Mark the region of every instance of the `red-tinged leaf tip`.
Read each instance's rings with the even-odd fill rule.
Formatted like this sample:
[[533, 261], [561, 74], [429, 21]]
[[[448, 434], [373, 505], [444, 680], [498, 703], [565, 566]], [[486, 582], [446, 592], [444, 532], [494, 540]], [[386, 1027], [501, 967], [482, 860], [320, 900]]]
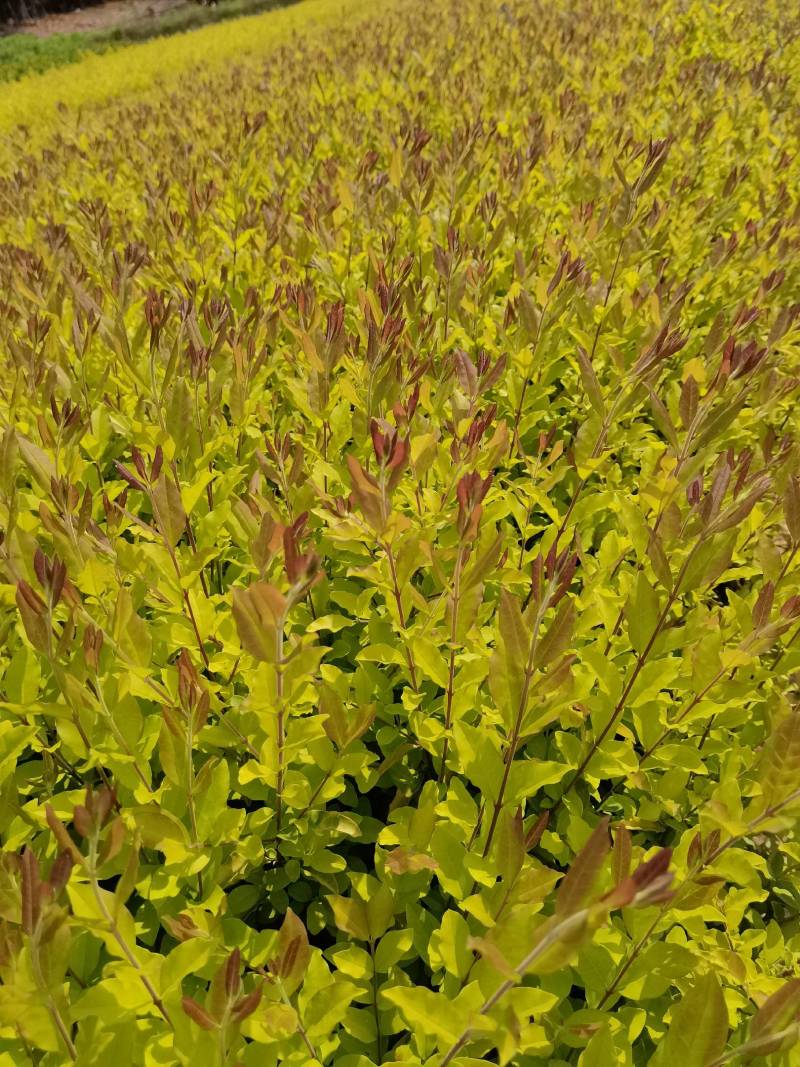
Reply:
[[121, 463], [115, 461], [114, 466], [121, 477], [133, 488], [142, 491], [146, 491], [146, 487], [143, 481], [138, 478]]
[[229, 999], [234, 998], [238, 993], [240, 986], [241, 956], [238, 946], [230, 954], [226, 962], [225, 975], [225, 987], [226, 993]]
[[604, 817], [592, 833], [583, 848], [577, 855], [559, 885], [556, 900], [556, 913], [560, 915], [570, 915], [585, 907], [590, 901], [605, 859], [610, 847], [609, 831], [609, 817]]
[[184, 996], [181, 1002], [184, 1013], [203, 1029], [209, 1031], [216, 1029], [218, 1025], [216, 1022], [192, 997]]

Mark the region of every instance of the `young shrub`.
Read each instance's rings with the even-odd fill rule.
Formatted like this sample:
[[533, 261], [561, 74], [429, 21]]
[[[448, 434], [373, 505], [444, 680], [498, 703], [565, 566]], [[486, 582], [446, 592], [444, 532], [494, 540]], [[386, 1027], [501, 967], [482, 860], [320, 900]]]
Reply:
[[[287, 8], [274, 26], [304, 26], [290, 42], [258, 20], [193, 37], [193, 66], [135, 94], [137, 51], [106, 56], [105, 108], [62, 108], [59, 130], [10, 138], [0, 226], [0, 1044], [8, 1063], [286, 1065], [685, 1067], [796, 1063], [800, 1020], [797, 864], [800, 754], [800, 474], [797, 415], [800, 300], [795, 16], [782, 4], [630, 4], [397, 0], [374, 11], [353, 1], [344, 19], [325, 2]], [[226, 69], [210, 61], [243, 40], [254, 50]], [[164, 43], [162, 64], [191, 45]]]

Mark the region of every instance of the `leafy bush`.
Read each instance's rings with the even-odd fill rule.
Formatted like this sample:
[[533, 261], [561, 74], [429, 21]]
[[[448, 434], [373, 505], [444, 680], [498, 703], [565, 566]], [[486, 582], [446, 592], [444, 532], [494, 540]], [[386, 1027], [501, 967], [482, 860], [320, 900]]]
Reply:
[[800, 715], [792, 682], [800, 662], [800, 496], [796, 410], [800, 316], [796, 17], [782, 4], [502, 3], [406, 0], [328, 34], [316, 31], [231, 70], [197, 68], [173, 84], [64, 121], [42, 148], [19, 153], [2, 184], [2, 531], [0, 1033], [4, 1063], [404, 1064], [632, 1065], [706, 1067], [731, 1062], [796, 1063], [799, 1000], [797, 894]]

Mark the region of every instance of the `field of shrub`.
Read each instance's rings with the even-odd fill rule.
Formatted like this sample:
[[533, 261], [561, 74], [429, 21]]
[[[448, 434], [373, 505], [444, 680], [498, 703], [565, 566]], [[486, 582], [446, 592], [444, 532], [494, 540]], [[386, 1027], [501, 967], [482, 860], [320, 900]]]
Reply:
[[741, 0], [433, 0], [311, 0], [278, 13], [108, 55], [24, 82], [0, 106], [5, 133], [0, 204], [0, 1065], [227, 1065], [665, 1067], [800, 1064], [800, 840], [800, 419], [800, 18], [790, 4]]

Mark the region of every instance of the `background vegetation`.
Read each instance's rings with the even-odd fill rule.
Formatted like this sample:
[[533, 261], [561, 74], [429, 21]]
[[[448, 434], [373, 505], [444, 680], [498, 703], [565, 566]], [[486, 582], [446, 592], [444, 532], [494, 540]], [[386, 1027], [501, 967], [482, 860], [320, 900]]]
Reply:
[[71, 137], [79, 125], [82, 132], [105, 130], [114, 117], [98, 106], [124, 97], [163, 100], [182, 76], [199, 69], [209, 74], [233, 65], [253, 71], [254, 61], [263, 61], [264, 53], [296, 36], [312, 37], [371, 9], [371, 0], [303, 0], [302, 6], [292, 3], [261, 16], [240, 18], [165, 37], [160, 37], [126, 48], [119, 57], [114, 50], [84, 55], [83, 60], [22, 78], [0, 93], [0, 157], [0, 167], [13, 171], [16, 158], [35, 147], [40, 151], [54, 133], [68, 131]]
[[121, 25], [110, 29], [88, 32], [58, 33], [45, 37], [38, 37], [26, 32], [16, 32], [0, 37], [0, 82], [17, 80], [26, 75], [77, 62], [87, 54], [104, 52], [135, 42], [193, 30], [225, 20], [282, 6], [285, 0], [220, 0], [212, 5], [197, 4], [183, 7], [154, 18]]
[[[19, 83], [18, 118], [39, 94], [39, 125], [9, 134], [0, 193], [0, 528], [0, 1062], [12, 1064], [478, 1064], [718, 1067], [729, 1062], [796, 1064], [800, 1005], [798, 905], [800, 518], [797, 409], [800, 320], [796, 16], [782, 4], [502, 3], [400, 0], [380, 10], [322, 2], [115, 54]], [[243, 39], [252, 51], [223, 66]]]

